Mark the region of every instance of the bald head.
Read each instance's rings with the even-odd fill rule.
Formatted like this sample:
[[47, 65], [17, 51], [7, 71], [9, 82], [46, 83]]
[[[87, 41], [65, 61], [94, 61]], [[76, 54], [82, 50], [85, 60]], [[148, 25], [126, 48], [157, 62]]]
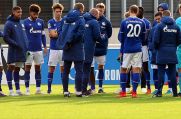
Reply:
[[97, 20], [99, 17], [99, 12], [96, 8], [92, 8], [89, 12], [90, 12], [90, 14], [94, 16], [94, 18], [95, 16]]

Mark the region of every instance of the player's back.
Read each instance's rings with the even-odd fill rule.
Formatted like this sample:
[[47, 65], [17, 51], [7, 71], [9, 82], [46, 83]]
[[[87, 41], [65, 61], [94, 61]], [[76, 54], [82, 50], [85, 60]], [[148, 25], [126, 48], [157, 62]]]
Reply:
[[125, 37], [124, 38], [124, 51], [122, 52], [127, 53], [132, 53], [141, 52], [142, 43], [142, 39], [143, 41], [145, 37], [145, 23], [140, 19], [136, 17], [129, 17], [122, 22], [123, 27], [122, 32], [124, 32]]

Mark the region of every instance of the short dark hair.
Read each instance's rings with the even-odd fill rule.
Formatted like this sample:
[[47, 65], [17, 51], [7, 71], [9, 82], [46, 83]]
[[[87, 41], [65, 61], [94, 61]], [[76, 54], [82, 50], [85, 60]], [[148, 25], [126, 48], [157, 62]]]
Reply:
[[74, 8], [75, 9], [79, 10], [84, 9], [84, 7], [83, 3], [77, 2], [79, 3], [75, 3]]
[[58, 9], [60, 9], [62, 12], [64, 10], [64, 6], [63, 5], [59, 3], [55, 3], [52, 7], [53, 10]]
[[31, 12], [40, 13], [41, 11], [41, 10], [40, 6], [36, 4], [33, 4], [29, 6], [29, 12]]
[[18, 10], [22, 10], [20, 6], [16, 6], [12, 8], [12, 12]]
[[129, 8], [129, 12], [132, 13], [133, 13], [137, 14], [139, 10], [138, 6], [136, 5], [131, 5]]
[[163, 16], [171, 16], [171, 12], [169, 10], [165, 10], [164, 12], [163, 10]]
[[105, 4], [103, 3], [98, 3], [96, 6], [96, 8], [104, 8], [105, 10]]
[[144, 8], [142, 7], [138, 7], [139, 9], [139, 11], [137, 15], [138, 18], [142, 19], [144, 14]]
[[162, 17], [162, 12], [157, 12], [157, 14], [156, 12], [154, 16], [156, 17], [158, 16]]

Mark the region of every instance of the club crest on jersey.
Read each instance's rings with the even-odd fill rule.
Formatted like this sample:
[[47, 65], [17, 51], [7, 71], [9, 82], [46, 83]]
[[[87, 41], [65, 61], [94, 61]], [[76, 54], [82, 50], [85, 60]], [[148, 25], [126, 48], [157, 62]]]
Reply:
[[175, 29], [168, 29], [168, 28], [167, 24], [163, 29], [164, 32], [171, 32], [176, 33], [178, 31]]
[[24, 24], [21, 24], [22, 28], [22, 30], [25, 30], [25, 28]]
[[51, 24], [49, 22], [48, 24], [48, 28], [51, 28]]
[[102, 22], [102, 25], [105, 26], [107, 24], [104, 22]]
[[39, 26], [41, 26], [41, 23], [39, 22], [36, 24]]
[[89, 27], [89, 24], [85, 24], [85, 27]]

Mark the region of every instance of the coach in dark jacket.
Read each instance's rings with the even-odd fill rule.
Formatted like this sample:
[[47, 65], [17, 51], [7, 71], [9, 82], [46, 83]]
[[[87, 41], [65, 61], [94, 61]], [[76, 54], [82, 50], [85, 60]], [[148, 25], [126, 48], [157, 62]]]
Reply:
[[166, 11], [163, 12], [163, 17], [160, 24], [156, 27], [154, 39], [154, 46], [157, 51], [156, 58], [156, 62], [158, 65], [158, 72], [159, 84], [158, 93], [155, 95], [158, 97], [162, 96], [162, 89], [164, 82], [164, 78], [165, 68], [167, 64], [168, 66], [168, 80], [171, 80], [171, 83], [173, 92], [173, 96], [177, 96], [176, 73], [176, 64], [178, 63], [177, 58], [176, 51], [177, 47], [180, 43], [180, 30], [178, 26], [175, 23], [174, 19], [170, 17], [170, 12], [166, 10]]
[[96, 9], [95, 8], [91, 9], [89, 13], [84, 14], [85, 24], [84, 42], [85, 52], [85, 58], [83, 68], [83, 95], [88, 95], [91, 93], [87, 91], [87, 87], [90, 75], [91, 66], [93, 59], [95, 48], [96, 41], [97, 42], [101, 42], [101, 36], [99, 24], [97, 20], [95, 20], [99, 18], [99, 11]]
[[70, 70], [73, 61], [74, 63], [74, 67], [76, 71], [75, 79], [76, 95], [78, 97], [82, 97], [82, 85], [83, 67], [83, 62], [85, 58], [84, 50], [83, 37], [85, 29], [85, 22], [83, 17], [82, 14], [84, 10], [84, 5], [81, 3], [77, 3], [74, 5], [74, 9], [69, 12], [65, 18], [64, 23], [62, 27], [62, 34], [61, 39], [63, 43], [61, 44], [66, 44], [62, 47], [63, 49], [63, 53], [64, 67], [63, 80], [62, 78], [63, 84], [64, 96], [69, 98], [70, 94], [68, 90], [68, 82]]
[[4, 30], [4, 41], [9, 45], [8, 52], [8, 57], [7, 62], [8, 64], [16, 62], [25, 62], [26, 60], [27, 43], [27, 37], [25, 31], [24, 26], [18, 18], [18, 20], [13, 17], [14, 16], [10, 16], [7, 18], [7, 22], [5, 23]]
[[13, 91], [12, 84], [12, 79], [13, 81], [12, 74], [13, 73], [14, 80], [16, 88], [16, 91], [17, 95], [22, 95], [22, 93], [20, 91], [19, 78], [19, 74], [20, 68], [24, 66], [24, 62], [26, 61], [27, 41], [27, 37], [26, 35], [24, 26], [20, 20], [21, 18], [22, 13], [22, 9], [18, 6], [15, 6], [12, 10], [12, 15], [9, 16], [5, 25], [4, 30], [4, 41], [9, 45], [8, 52], [8, 56], [7, 61], [8, 65], [8, 69], [6, 73], [7, 80], [10, 93], [9, 95], [13, 96], [15, 95]]

